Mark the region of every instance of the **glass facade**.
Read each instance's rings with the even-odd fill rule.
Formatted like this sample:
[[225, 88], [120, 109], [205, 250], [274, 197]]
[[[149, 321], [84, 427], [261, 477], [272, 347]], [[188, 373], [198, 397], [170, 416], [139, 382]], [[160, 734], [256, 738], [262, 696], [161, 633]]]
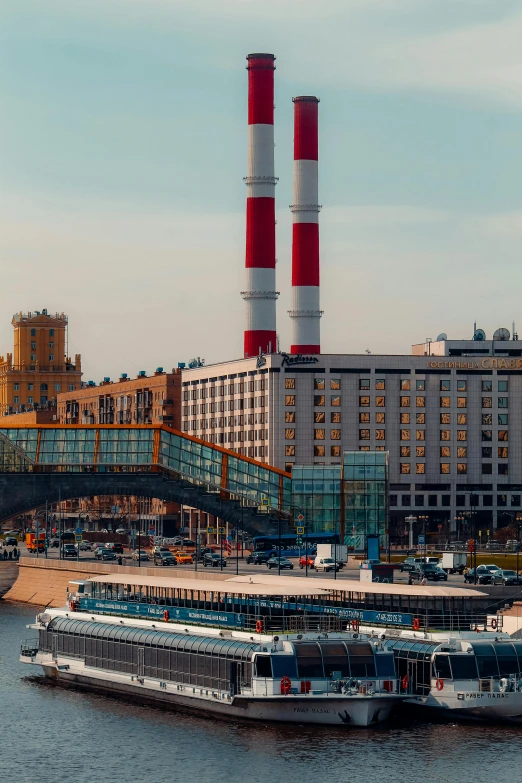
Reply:
[[387, 492], [388, 452], [356, 451], [345, 451], [343, 457], [343, 464], [330, 466], [294, 466], [292, 474], [292, 505], [300, 509], [305, 516], [307, 533], [339, 533], [346, 543], [358, 549], [365, 549], [365, 537], [371, 533], [381, 536], [381, 547], [385, 544], [384, 538], [387, 530]]
[[342, 470], [340, 465], [328, 466], [316, 466], [294, 466], [292, 473], [292, 504], [300, 508], [303, 512], [307, 521], [307, 534], [317, 532], [340, 533], [341, 497], [341, 484]]
[[353, 545], [357, 549], [365, 549], [365, 537], [370, 534], [378, 534], [381, 538], [381, 547], [385, 544], [384, 538], [387, 530], [387, 490], [388, 452], [374, 452], [346, 451], [343, 456], [343, 481], [345, 528], [345, 542]]

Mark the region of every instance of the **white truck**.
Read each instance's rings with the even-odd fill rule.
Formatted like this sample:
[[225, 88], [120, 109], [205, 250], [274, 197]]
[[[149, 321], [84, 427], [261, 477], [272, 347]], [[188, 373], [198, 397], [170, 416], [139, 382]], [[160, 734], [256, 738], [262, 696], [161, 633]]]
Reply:
[[448, 551], [442, 553], [442, 566], [443, 570], [450, 574], [457, 573], [462, 574], [467, 564], [467, 556], [465, 552]]
[[335, 559], [337, 562], [345, 564], [348, 558], [348, 546], [341, 544], [317, 544], [316, 558], [328, 558]]

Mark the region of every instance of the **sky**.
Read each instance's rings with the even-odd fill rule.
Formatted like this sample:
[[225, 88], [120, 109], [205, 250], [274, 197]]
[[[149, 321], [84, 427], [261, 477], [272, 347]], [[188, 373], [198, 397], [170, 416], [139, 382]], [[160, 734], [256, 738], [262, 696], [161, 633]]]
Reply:
[[321, 343], [324, 353], [410, 353], [410, 345], [445, 332], [454, 339], [472, 337], [474, 321], [490, 335], [498, 327], [520, 322], [522, 209], [522, 8], [517, 0], [173, 0], [0, 0], [0, 354], [12, 350], [12, 314], [45, 308], [69, 314], [69, 352], [82, 354], [85, 381], [170, 367], [199, 356], [208, 363], [242, 356], [243, 312], [246, 145], [247, 53], [261, 51], [276, 54], [276, 155], [278, 331], [282, 350], [290, 344], [291, 238], [293, 95], [314, 94], [320, 98]]

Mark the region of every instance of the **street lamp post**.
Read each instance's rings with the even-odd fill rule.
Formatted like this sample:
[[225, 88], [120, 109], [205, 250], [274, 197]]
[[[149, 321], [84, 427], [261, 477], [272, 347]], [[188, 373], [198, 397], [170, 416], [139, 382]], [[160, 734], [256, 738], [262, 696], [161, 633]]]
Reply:
[[405, 521], [409, 524], [409, 544], [408, 549], [411, 550], [413, 549], [413, 525], [417, 520], [416, 516], [411, 515], [407, 517], [406, 517]]
[[424, 543], [423, 547], [424, 551], [424, 557], [426, 560], [427, 553], [426, 532], [426, 523], [428, 519], [428, 515], [419, 515], [418, 518], [419, 521], [422, 521], [423, 525], [423, 533]]

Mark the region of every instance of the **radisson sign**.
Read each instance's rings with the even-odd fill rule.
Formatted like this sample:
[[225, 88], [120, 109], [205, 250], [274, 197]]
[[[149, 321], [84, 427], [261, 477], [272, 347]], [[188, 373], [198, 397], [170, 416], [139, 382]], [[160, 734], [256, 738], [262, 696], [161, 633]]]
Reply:
[[433, 369], [461, 369], [478, 370], [482, 369], [486, 370], [497, 369], [522, 369], [522, 358], [484, 357], [480, 362], [475, 360], [440, 360], [427, 362], [427, 367]]
[[305, 355], [301, 354], [291, 355], [281, 352], [282, 360], [281, 366], [288, 366], [298, 364], [307, 364], [316, 363], [319, 361], [317, 356], [311, 355]]

